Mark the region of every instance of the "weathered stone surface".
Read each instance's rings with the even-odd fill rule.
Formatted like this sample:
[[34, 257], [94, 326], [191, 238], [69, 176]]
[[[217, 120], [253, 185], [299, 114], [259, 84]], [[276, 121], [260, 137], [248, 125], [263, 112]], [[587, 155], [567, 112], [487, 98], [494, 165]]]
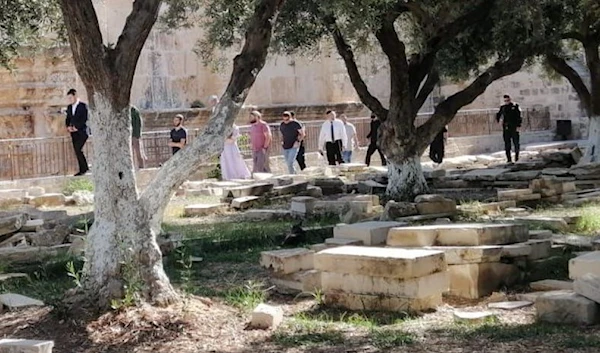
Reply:
[[42, 187], [31, 187], [27, 189], [27, 196], [34, 197], [43, 196], [41, 195], [45, 194], [45, 189]]
[[378, 195], [364, 195], [360, 194], [358, 195], [351, 195], [342, 197], [338, 199], [338, 201], [355, 202], [371, 202], [373, 206], [379, 206], [380, 204], [380, 199]]
[[491, 212], [498, 212], [504, 209], [513, 208], [511, 207], [516, 207], [516, 200], [508, 200], [506, 201], [502, 201], [486, 203], [478, 203], [473, 205], [465, 206], [461, 206], [459, 210], [466, 212], [474, 212], [478, 213], [482, 212], [486, 213]]
[[482, 324], [495, 319], [496, 315], [491, 312], [471, 312], [455, 311], [453, 314], [454, 320], [456, 323], [463, 324]]
[[435, 225], [404, 227], [395, 227], [389, 231], [387, 242], [388, 246], [410, 247], [427, 246], [469, 246], [492, 245], [500, 245], [526, 241], [528, 238], [528, 231], [525, 226], [517, 224], [451, 224], [449, 225]]
[[381, 218], [382, 221], [387, 221], [394, 220], [401, 217], [417, 215], [418, 211], [414, 203], [402, 202], [389, 201], [386, 205], [383, 214]]
[[64, 206], [66, 201], [65, 195], [58, 193], [52, 193], [50, 194], [45, 194], [41, 196], [35, 197], [31, 200], [30, 204], [36, 207], [40, 207], [44, 206], [49, 207], [57, 207]]
[[69, 252], [71, 254], [79, 255], [84, 253], [85, 249], [86, 238], [83, 236], [73, 235], [69, 235], [69, 241], [70, 245]]
[[466, 264], [474, 263], [495, 262], [501, 261], [500, 260], [503, 247], [497, 246], [467, 246], [463, 247], [459, 246], [432, 246], [430, 247], [424, 247], [424, 249], [429, 250], [444, 251], [447, 264], [449, 265]]
[[311, 251], [319, 252], [321, 251], [335, 246], [336, 245], [331, 245], [324, 243], [317, 243], [319, 244], [314, 244], [309, 247]]
[[325, 272], [329, 272], [401, 279], [407, 279], [420, 277], [445, 270], [447, 266], [444, 257], [444, 253], [439, 251], [365, 247], [349, 246], [328, 249], [315, 254], [315, 269]]
[[26, 196], [26, 190], [18, 189], [8, 189], [4, 190], [0, 190], [0, 200], [9, 199], [21, 199]]
[[598, 304], [593, 301], [588, 299], [573, 292], [567, 291], [552, 291], [539, 296], [535, 302], [535, 306], [538, 320], [545, 322], [563, 324], [582, 324], [586, 325], [595, 324], [598, 320]]
[[3, 240], [2, 236], [14, 233], [20, 230], [27, 221], [27, 216], [24, 214], [20, 214], [10, 217], [0, 218], [0, 241]]
[[285, 275], [276, 275], [271, 278], [271, 282], [276, 286], [277, 291], [284, 294], [303, 293], [312, 293], [322, 288], [321, 281], [321, 272], [316, 270], [307, 270]]
[[447, 200], [447, 198], [442, 195], [436, 194], [425, 194], [421, 195], [417, 195], [414, 201], [415, 203], [430, 202], [442, 202]]
[[585, 249], [592, 249], [592, 238], [588, 236], [584, 236], [572, 234], [553, 234], [551, 238], [553, 244], [558, 245], [564, 245], [576, 248]]
[[529, 196], [533, 194], [533, 190], [529, 189], [509, 189], [507, 190], [498, 190], [497, 193], [498, 200], [502, 201], [505, 200], [514, 200], [521, 199], [525, 196]]
[[17, 278], [27, 278], [28, 276], [27, 274], [23, 273], [4, 273], [0, 274], [0, 282], [6, 281], [10, 279]]
[[53, 222], [46, 222], [43, 227], [43, 228], [34, 233], [30, 232], [28, 233], [24, 233], [28, 241], [34, 246], [51, 246], [58, 245], [63, 243], [70, 233], [70, 228], [66, 224]]
[[44, 220], [40, 219], [36, 219], [34, 220], [27, 220], [23, 226], [21, 227], [20, 231], [25, 232], [35, 232], [41, 230], [44, 225]]
[[306, 196], [300, 196], [292, 198], [291, 203], [291, 209], [292, 213], [295, 213], [303, 215], [310, 214], [312, 213], [317, 200], [315, 198]]
[[552, 231], [546, 230], [531, 230], [530, 229], [529, 234], [530, 239], [534, 240], [538, 240], [551, 239], [553, 234]]
[[493, 181], [497, 179], [497, 177], [501, 175], [510, 171], [509, 169], [480, 169], [478, 170], [474, 170], [463, 175], [463, 179], [467, 181]]
[[272, 192], [276, 195], [280, 196], [285, 195], [295, 195], [300, 193], [306, 191], [308, 186], [308, 182], [301, 182], [297, 183], [294, 183], [287, 185], [278, 186], [273, 188]]
[[250, 196], [261, 196], [273, 190], [273, 184], [263, 183], [248, 185], [244, 186], [240, 186], [227, 189], [226, 190], [225, 194], [227, 197], [236, 198]]
[[70, 244], [63, 244], [49, 247], [40, 247], [8, 248], [0, 248], [0, 262], [5, 263], [22, 263], [39, 261], [45, 258], [66, 254], [70, 248]]
[[220, 204], [198, 204], [186, 206], [184, 209], [184, 213], [185, 217], [199, 217], [222, 213], [224, 211], [228, 208], [228, 205], [219, 203]]
[[340, 292], [358, 294], [383, 295], [397, 297], [422, 298], [440, 294], [447, 291], [449, 287], [449, 279], [446, 271], [420, 277], [403, 280], [394, 278], [384, 277], [376, 277], [353, 274], [345, 274], [326, 272], [322, 272], [322, 287], [324, 292]]
[[4, 306], [10, 309], [14, 309], [27, 307], [34, 306], [44, 306], [44, 302], [24, 296], [19, 294], [9, 293], [0, 294], [0, 307]]
[[310, 270], [314, 268], [314, 251], [303, 248], [297, 248], [295, 249], [287, 249], [261, 252], [261, 256], [260, 265], [278, 274], [282, 274], [283, 275], [305, 270]]
[[244, 196], [246, 197], [242, 197], [234, 198], [231, 203], [231, 207], [235, 209], [242, 210], [244, 210], [252, 207], [258, 203], [260, 199], [259, 197], [255, 196]]
[[94, 203], [94, 194], [89, 191], [80, 190], [73, 192], [72, 197], [74, 203], [78, 206], [84, 206], [93, 205]]
[[425, 202], [417, 203], [416, 207], [420, 215], [436, 214], [453, 213], [457, 212], [456, 203], [454, 200], [446, 199], [443, 201], [429, 202]]
[[313, 185], [321, 188], [323, 195], [331, 195], [343, 193], [343, 188], [345, 184], [344, 181], [339, 178], [335, 177], [331, 178], [324, 178], [320, 177], [313, 180], [312, 183]]
[[365, 181], [359, 181], [358, 184], [358, 192], [362, 194], [381, 194], [385, 193], [386, 189], [386, 186], [375, 181], [371, 180], [367, 180]]
[[528, 256], [528, 260], [536, 260], [545, 258], [549, 257], [552, 245], [552, 241], [549, 239], [541, 239], [537, 240], [533, 239], [535, 240], [530, 240], [525, 243], [530, 246], [531, 250], [530, 254]]
[[312, 197], [317, 198], [323, 197], [323, 192], [321, 188], [316, 186], [309, 185], [307, 188], [308, 189], [304, 192], [301, 192], [300, 195], [304, 194], [304, 195]]
[[315, 213], [342, 214], [347, 212], [351, 209], [360, 214], [370, 214], [373, 210], [373, 205], [371, 201], [356, 201], [352, 202], [348, 201], [341, 201], [337, 200], [335, 201], [318, 201], [315, 203], [314, 210]]
[[569, 277], [574, 280], [582, 277], [587, 274], [591, 274], [600, 276], [600, 251], [596, 251], [571, 259], [569, 262]]
[[498, 176], [496, 180], [507, 181], [529, 181], [535, 179], [541, 175], [541, 172], [536, 170], [531, 170], [533, 171], [526, 171], [512, 172], [504, 173]]
[[335, 246], [360, 245], [364, 245], [363, 244], [361, 240], [351, 239], [337, 238], [333, 237], [335, 238], [329, 238], [325, 239], [325, 244]]
[[395, 222], [378, 222], [374, 221], [372, 222], [366, 222], [349, 225], [338, 226], [334, 228], [334, 237], [339, 238], [352, 239], [361, 240], [366, 245], [379, 245], [385, 243], [390, 229], [394, 227], [399, 227], [405, 225], [405, 223]]
[[268, 328], [276, 329], [283, 321], [283, 311], [281, 307], [277, 307], [261, 303], [256, 307], [252, 313], [251, 321], [249, 326], [256, 329], [270, 329]]
[[517, 266], [507, 264], [497, 263], [483, 263], [475, 264], [453, 265], [448, 266], [448, 271], [450, 278], [450, 294], [456, 296], [464, 298], [473, 299], [481, 298], [490, 294], [499, 288], [503, 284], [510, 285], [518, 280], [519, 272]]
[[488, 307], [493, 309], [510, 310], [514, 310], [519, 309], [530, 306], [534, 304], [534, 302], [530, 301], [508, 301], [510, 302], [506, 302], [490, 303], [489, 302]]
[[534, 225], [541, 226], [563, 231], [568, 229], [568, 224], [564, 218], [558, 217], [551, 217], [529, 216], [524, 217], [516, 217], [515, 220], [521, 223], [531, 224]]
[[443, 303], [441, 294], [436, 295], [424, 298], [412, 298], [375, 295], [358, 294], [339, 292], [325, 292], [324, 301], [326, 305], [352, 310], [380, 311], [403, 312], [411, 312], [428, 310], [442, 305]]
[[526, 214], [528, 213], [527, 209], [523, 208], [515, 207], [505, 208], [504, 212], [509, 215], [521, 215]]
[[15, 339], [0, 339], [0, 353], [51, 353], [54, 346], [54, 341], [39, 341], [35, 340]]
[[523, 257], [528, 257], [531, 253], [531, 246], [526, 243], [519, 243], [515, 244], [506, 245], [502, 246], [502, 257], [510, 258]]
[[574, 281], [573, 286], [574, 292], [584, 297], [597, 303], [600, 303], [600, 276], [595, 275], [591, 274], [586, 274], [579, 278]]

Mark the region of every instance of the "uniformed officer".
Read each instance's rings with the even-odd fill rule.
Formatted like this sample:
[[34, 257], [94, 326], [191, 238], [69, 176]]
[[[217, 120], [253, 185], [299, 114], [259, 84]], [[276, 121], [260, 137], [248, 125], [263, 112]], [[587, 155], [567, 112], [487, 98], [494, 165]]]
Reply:
[[504, 95], [504, 105], [501, 106], [499, 111], [496, 116], [497, 122], [502, 124], [503, 130], [503, 137], [505, 145], [505, 150], [508, 163], [512, 163], [511, 150], [511, 141], [515, 149], [515, 161], [519, 160], [520, 145], [519, 138], [519, 131], [522, 123], [521, 110], [518, 104], [512, 103], [510, 95]]

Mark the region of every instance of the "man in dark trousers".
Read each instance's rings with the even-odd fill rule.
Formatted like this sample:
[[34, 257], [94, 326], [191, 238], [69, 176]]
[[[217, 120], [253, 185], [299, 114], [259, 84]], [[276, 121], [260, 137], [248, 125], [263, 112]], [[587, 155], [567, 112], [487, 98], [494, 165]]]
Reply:
[[443, 160], [445, 152], [445, 142], [446, 136], [444, 134], [448, 132], [447, 126], [442, 129], [442, 131], [436, 135], [430, 146], [429, 154], [430, 158], [434, 163], [441, 164]]
[[337, 115], [335, 111], [329, 110], [326, 113], [327, 120], [323, 123], [319, 136], [319, 150], [322, 156], [323, 147], [325, 147], [328, 163], [331, 166], [344, 163], [341, 152], [345, 149], [348, 140], [344, 123], [339, 119], [337, 119]]
[[380, 120], [379, 120], [375, 114], [371, 115], [370, 131], [366, 138], [371, 140], [366, 154], [366, 159], [365, 164], [370, 165], [372, 155], [377, 151], [379, 153], [383, 167], [387, 165], [387, 161], [378, 144], [378, 130], [381, 124]]
[[306, 169], [305, 156], [305, 145], [306, 131], [302, 123], [297, 120], [295, 116], [295, 112], [294, 111], [290, 111], [293, 120], [297, 122], [301, 125], [304, 132], [304, 136], [305, 136], [300, 143], [300, 145], [297, 156], [296, 155], [296, 160], [300, 168], [300, 170], [302, 170]]
[[74, 175], [77, 176], [81, 176], [88, 172], [88, 164], [82, 150], [88, 138], [88, 129], [87, 125], [88, 115], [88, 110], [87, 105], [79, 100], [76, 89], [70, 89], [67, 94], [67, 98], [69, 103], [66, 113], [66, 127], [71, 136], [73, 146], [79, 167], [79, 172]]
[[172, 150], [172, 154], [174, 155], [186, 145], [187, 139], [187, 130], [183, 126], [184, 116], [178, 113], [173, 120], [174, 128], [171, 130], [170, 135], [171, 141], [167, 144]]
[[522, 122], [521, 111], [519, 105], [512, 102], [510, 95], [504, 95], [504, 105], [502, 105], [496, 117], [498, 123], [502, 124], [503, 130], [503, 137], [505, 145], [505, 150], [508, 163], [512, 163], [511, 148], [511, 140], [515, 150], [515, 161], [519, 160], [520, 145], [519, 138], [520, 140], [519, 132]]

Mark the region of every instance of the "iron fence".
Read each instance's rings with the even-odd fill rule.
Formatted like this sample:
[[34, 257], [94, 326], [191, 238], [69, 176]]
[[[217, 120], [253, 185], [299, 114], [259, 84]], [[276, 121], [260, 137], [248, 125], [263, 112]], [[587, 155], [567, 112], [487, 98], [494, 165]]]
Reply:
[[[13, 139], [0, 140], [0, 180], [11, 180], [66, 175], [71, 175], [77, 172], [77, 162], [74, 154], [70, 137]], [[449, 137], [492, 135], [503, 131], [495, 121], [495, 110], [460, 111], [449, 125]], [[169, 138], [169, 131], [143, 132], [142, 140], [147, 158], [146, 167], [150, 168], [159, 166], [171, 157], [171, 149], [167, 145]], [[523, 131], [542, 131], [551, 129], [550, 115], [548, 111], [532, 111], [524, 111]], [[314, 152], [318, 150], [318, 135], [323, 121], [310, 121], [303, 122], [306, 132], [305, 148], [306, 152]], [[366, 136], [370, 128], [370, 119], [366, 117], [348, 119], [355, 125], [361, 146], [365, 146], [367, 142]], [[247, 158], [251, 158], [251, 150], [249, 140], [249, 126], [240, 126], [241, 135], [238, 144], [243, 155]], [[281, 136], [279, 132], [279, 124], [269, 124], [273, 135], [271, 156], [281, 154]], [[85, 145], [84, 151], [89, 163], [93, 165], [93, 135]], [[188, 130], [189, 143], [200, 134], [201, 129]], [[422, 124], [429, 118], [431, 114], [420, 114], [417, 118], [416, 125]]]

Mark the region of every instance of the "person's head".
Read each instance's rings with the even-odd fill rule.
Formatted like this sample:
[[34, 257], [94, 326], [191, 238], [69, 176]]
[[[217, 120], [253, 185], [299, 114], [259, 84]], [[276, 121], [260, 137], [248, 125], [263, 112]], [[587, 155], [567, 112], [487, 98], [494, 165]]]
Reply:
[[348, 122], [347, 117], [345, 114], [341, 114], [343, 115], [340, 115], [340, 120], [341, 120], [346, 124]]
[[292, 119], [292, 115], [291, 112], [287, 111], [285, 111], [284, 113], [283, 111], [282, 117], [283, 121], [287, 123], [288, 122]]
[[78, 98], [77, 91], [74, 89], [70, 89], [67, 93], [67, 99], [69, 104], [74, 104], [76, 103]]
[[174, 117], [173, 122], [173, 123], [175, 127], [178, 127], [182, 126], [184, 119], [183, 115], [179, 114], [178, 114]]
[[250, 112], [249, 119], [251, 124], [253, 124], [261, 120], [262, 119], [262, 115], [259, 111], [255, 110], [254, 110]]
[[328, 110], [326, 113], [326, 116], [328, 120], [334, 120], [336, 117], [336, 112], [332, 110]]
[[377, 119], [377, 116], [375, 114], [371, 114], [371, 119], [373, 120]]
[[503, 98], [504, 103], [507, 104], [511, 103], [511, 97], [508, 95], [504, 95]]
[[219, 100], [218, 96], [214, 95], [213, 95], [209, 97], [209, 103], [210, 107], [214, 107], [218, 104]]

